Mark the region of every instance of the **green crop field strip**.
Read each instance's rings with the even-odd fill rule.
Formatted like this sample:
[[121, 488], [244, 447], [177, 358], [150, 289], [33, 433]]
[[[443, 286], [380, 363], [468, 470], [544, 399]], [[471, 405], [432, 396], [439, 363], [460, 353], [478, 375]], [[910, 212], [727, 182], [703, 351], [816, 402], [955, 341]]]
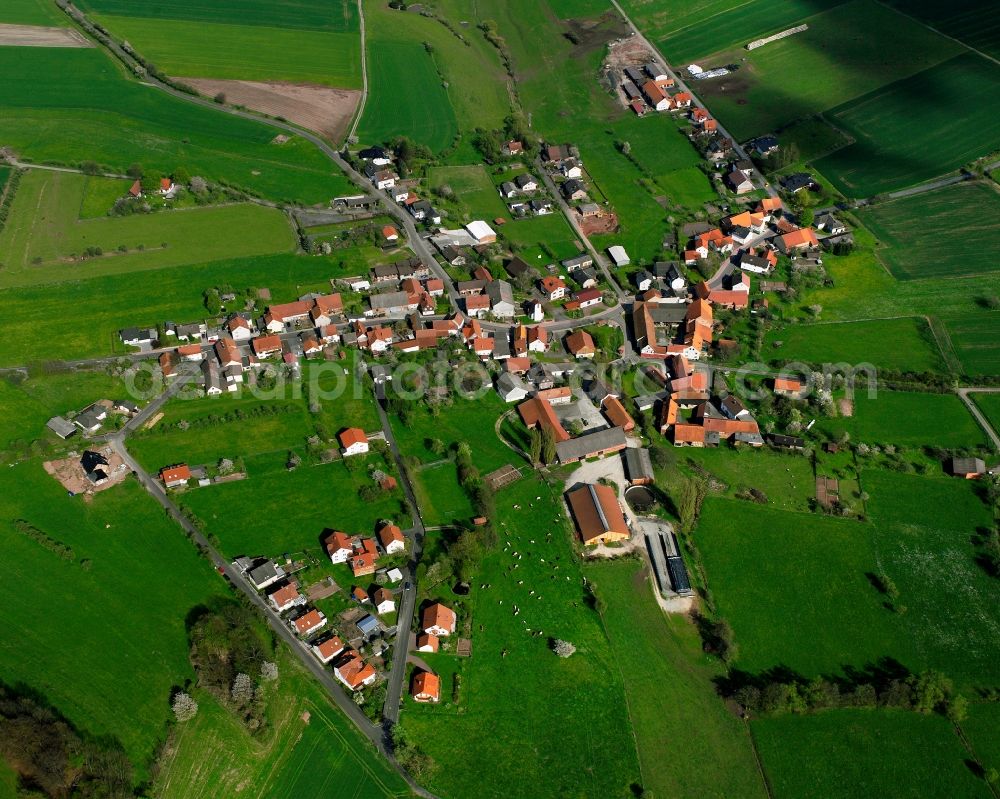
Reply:
[[211, 180], [221, 180], [276, 199], [292, 199], [307, 203], [328, 201], [331, 197], [346, 192], [351, 185], [315, 147], [298, 136], [281, 145], [272, 143], [277, 131], [262, 124], [189, 103], [127, 79], [117, 64], [97, 49], [0, 48], [0, 73], [7, 77], [0, 85], [0, 137], [25, 159], [74, 165], [90, 159], [121, 173], [133, 162], [168, 173], [180, 167]]
[[0, 23], [49, 26], [65, 26], [69, 24], [69, 18], [59, 10], [55, 3], [50, 3], [45, 0], [5, 0], [0, 10]]
[[972, 395], [973, 400], [982, 413], [985, 415], [995, 430], [1000, 430], [1000, 393], [977, 393]]
[[[474, 657], [463, 662], [459, 705], [444, 701], [437, 707], [408, 704], [401, 721], [405, 729], [438, 764], [426, 787], [439, 795], [519, 798], [540, 796], [615, 796], [640, 779], [639, 764], [631, 734], [622, 676], [599, 615], [586, 604], [580, 566], [573, 555], [559, 494], [532, 475], [503, 490], [497, 498], [496, 522], [500, 541], [509, 540], [513, 549], [488, 553], [469, 596], [460, 600], [471, 610]], [[572, 641], [578, 650], [572, 658], [562, 660], [549, 651], [549, 636]], [[511, 777], [505, 780], [483, 780], [481, 774], [467, 766], [474, 758]], [[515, 562], [521, 586], [507, 574]], [[514, 548], [523, 556], [519, 562], [511, 555]], [[522, 609], [516, 617], [512, 606]]]
[[954, 186], [937, 191], [870, 207], [859, 212], [860, 218], [880, 240], [878, 255], [896, 277], [902, 279], [937, 278], [974, 274], [1000, 269], [1000, 192], [990, 183], [973, 182]]
[[962, 722], [962, 729], [974, 748], [979, 759], [989, 767], [996, 767], [989, 765], [1000, 762], [1000, 704], [994, 702], [990, 703], [975, 703], [970, 706], [968, 718]]
[[[1000, 148], [1000, 118], [992, 113], [991, 104], [1000, 75], [1000, 66], [968, 52], [927, 71], [896, 82], [830, 111], [831, 120], [855, 139], [855, 143], [818, 160], [815, 166], [844, 194], [851, 197], [867, 197], [933, 178]], [[933, 88], [934, 102], [921, 102], [929, 87]]]
[[840, 709], [805, 715], [788, 715], [756, 719], [751, 724], [763, 765], [776, 799], [861, 799], [874, 796], [915, 797], [943, 799], [960, 796], [988, 798], [991, 794], [985, 783], [978, 779], [967, 766], [968, 753], [946, 719], [939, 716], [924, 716], [914, 712], [897, 710]]
[[[7, 599], [4, 623], [10, 640], [18, 643], [0, 650], [0, 665], [8, 684], [23, 683], [40, 692], [74, 723], [89, 734], [119, 737], [134, 763], [147, 764], [168, 720], [170, 689], [192, 678], [184, 620], [188, 611], [222, 590], [222, 584], [173, 523], [133, 479], [85, 502], [83, 497], [70, 498], [36, 459], [3, 470], [0, 476], [0, 505], [5, 523], [0, 527], [9, 578], [19, 587]], [[64, 560], [11, 528], [10, 520], [21, 518], [73, 549], [73, 560]]]
[[361, 88], [360, 38], [358, 33], [304, 30], [297, 28], [267, 27], [254, 24], [223, 24], [201, 20], [184, 20], [95, 14], [96, 21], [131, 44], [137, 51], [164, 73], [177, 77], [232, 79], [302, 83], [348, 88]]
[[983, 433], [959, 398], [952, 394], [930, 394], [879, 390], [876, 396], [868, 398], [865, 377], [859, 376], [854, 390], [853, 415], [849, 417], [820, 418], [816, 427], [835, 438], [847, 431], [853, 440], [873, 444], [893, 444], [905, 446], [920, 446], [967, 447], [984, 443]]
[[[369, 141], [378, 142], [389, 140], [403, 131], [414, 141], [439, 151], [451, 144], [458, 132], [455, 114], [446, 90], [442, 87], [430, 55], [419, 44], [407, 42], [383, 42], [375, 40], [368, 45], [369, 70], [373, 96], [394, 97], [393, 103], [367, 103], [358, 134]], [[398, 90], [404, 75], [415, 84], [412, 92]]]
[[605, 606], [601, 614], [623, 679], [646, 792], [656, 796], [719, 796], [763, 797], [764, 788], [754, 763], [748, 736], [739, 720], [720, 703], [711, 679], [719, 675], [719, 667], [703, 653], [695, 627], [686, 617], [663, 614], [653, 598], [648, 571], [637, 561], [628, 559], [586, 566], [586, 578], [594, 582]]
[[[228, 0], [224, 3], [208, 2], [204, 0], [83, 0], [80, 5], [87, 10], [106, 14], [155, 19], [177, 19], [203, 22], [334, 31], [357, 31], [359, 26], [357, 7], [353, 0], [281, 0], [277, 3], [270, 0]], [[32, 0], [18, 0], [25, 3]]]
[[808, 19], [808, 30], [749, 52], [741, 48], [714, 56], [711, 64], [741, 62], [741, 69], [728, 76], [696, 84], [694, 88], [738, 140], [766, 133], [792, 121], [825, 110], [932, 67], [963, 51], [960, 46], [926, 29], [923, 25], [871, 0], [855, 0]]
[[902, 317], [894, 319], [881, 319], [793, 325], [769, 332], [765, 339], [765, 356], [776, 365], [799, 362], [813, 364], [831, 363], [872, 364], [880, 368], [904, 371], [927, 372], [941, 371], [943, 364], [932, 335], [925, 320], [918, 317]]
[[996, 58], [1000, 58], [1000, 24], [990, 10], [989, 5], [979, 0], [958, 0], [944, 4], [931, 0], [888, 0], [889, 4], [903, 12], [923, 21], [936, 29]]
[[[79, 221], [87, 179], [81, 175], [32, 170], [22, 179], [6, 225], [0, 235], [0, 260], [6, 265], [0, 276], [0, 286], [55, 282], [183, 265], [227, 257], [256, 255], [293, 250], [296, 240], [287, 219], [278, 210], [249, 204], [179, 210]], [[87, 248], [100, 247], [104, 255], [73, 263], [71, 256], [82, 256]]]

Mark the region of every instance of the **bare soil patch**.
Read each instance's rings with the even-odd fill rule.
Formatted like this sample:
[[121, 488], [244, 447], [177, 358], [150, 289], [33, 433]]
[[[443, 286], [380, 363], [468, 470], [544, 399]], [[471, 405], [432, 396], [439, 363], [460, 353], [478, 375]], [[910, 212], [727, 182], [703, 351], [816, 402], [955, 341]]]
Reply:
[[853, 400], [845, 398], [841, 398], [838, 402], [838, 410], [841, 417], [849, 417], [853, 416]]
[[190, 85], [202, 94], [213, 98], [221, 93], [225, 95], [226, 102], [243, 106], [276, 117], [281, 117], [291, 122], [335, 140], [340, 138], [345, 133], [360, 99], [361, 91], [283, 82], [258, 82], [252, 81], [184, 78], [183, 82]]
[[96, 450], [106, 458], [108, 462], [106, 469], [108, 475], [108, 479], [96, 486], [87, 479], [86, 473], [82, 467], [79, 454], [70, 456], [64, 459], [49, 461], [42, 464], [45, 471], [56, 479], [66, 490], [75, 494], [89, 495], [110, 488], [119, 483], [127, 477], [130, 471], [119, 455], [114, 452], [110, 446]]
[[67, 47], [74, 48], [91, 47], [92, 43], [76, 30], [71, 28], [65, 28], [10, 24], [0, 24], [0, 46], [47, 47]]
[[582, 232], [588, 237], [596, 235], [614, 233], [618, 231], [619, 225], [617, 216], [614, 212], [606, 212], [597, 216], [593, 216], [579, 219], [579, 224]]

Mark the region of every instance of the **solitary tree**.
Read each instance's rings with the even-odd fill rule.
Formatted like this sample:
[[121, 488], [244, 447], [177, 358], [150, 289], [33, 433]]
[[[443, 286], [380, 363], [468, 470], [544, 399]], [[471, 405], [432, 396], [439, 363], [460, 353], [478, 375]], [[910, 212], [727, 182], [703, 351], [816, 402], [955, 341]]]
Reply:
[[568, 658], [576, 652], [576, 647], [570, 642], [559, 639], [555, 639], [552, 646], [553, 652], [561, 658]]
[[272, 682], [277, 680], [279, 675], [278, 666], [274, 662], [268, 661], [264, 661], [261, 666], [261, 679], [266, 682]]
[[178, 692], [175, 696], [172, 703], [172, 709], [178, 721], [183, 722], [192, 719], [197, 713], [198, 709], [198, 705], [190, 695], [184, 692]]

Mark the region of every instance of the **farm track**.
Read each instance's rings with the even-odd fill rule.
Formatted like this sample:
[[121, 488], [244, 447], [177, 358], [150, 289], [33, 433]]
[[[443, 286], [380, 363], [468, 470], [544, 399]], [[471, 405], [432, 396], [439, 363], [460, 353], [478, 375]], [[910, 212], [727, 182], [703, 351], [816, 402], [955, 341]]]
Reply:
[[1000, 388], [994, 387], [962, 387], [955, 391], [980, 426], [990, 439], [995, 450], [1000, 451], [1000, 436], [969, 395], [977, 393], [1000, 393]]
[[351, 139], [356, 135], [357, 128], [362, 118], [367, 100], [369, 90], [368, 85], [367, 58], [366, 47], [367, 43], [366, 32], [366, 23], [363, 10], [363, 0], [357, 0], [358, 11], [359, 15], [360, 50], [362, 77], [362, 91], [355, 112], [354, 118], [346, 138]]

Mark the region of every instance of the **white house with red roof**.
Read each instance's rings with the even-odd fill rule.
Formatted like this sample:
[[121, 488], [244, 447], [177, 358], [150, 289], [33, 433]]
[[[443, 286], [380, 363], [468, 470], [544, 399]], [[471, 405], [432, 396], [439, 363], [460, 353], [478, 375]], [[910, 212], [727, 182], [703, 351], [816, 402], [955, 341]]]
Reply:
[[295, 632], [302, 636], [308, 636], [322, 628], [327, 624], [327, 620], [324, 614], [316, 609], [312, 609], [290, 621], [290, 625]]
[[359, 428], [347, 428], [337, 436], [341, 445], [343, 457], [347, 457], [367, 453], [369, 452], [369, 443], [365, 432]]
[[345, 648], [343, 643], [339, 637], [335, 635], [311, 646], [313, 653], [321, 663], [326, 664], [342, 653]]
[[335, 676], [352, 691], [356, 691], [376, 681], [377, 674], [374, 668], [369, 664], [364, 663], [359, 653], [353, 650], [349, 650], [341, 656], [334, 669]]
[[426, 633], [440, 637], [449, 635], [455, 632], [457, 621], [455, 611], [440, 603], [434, 603], [425, 608], [421, 616], [421, 629]]

